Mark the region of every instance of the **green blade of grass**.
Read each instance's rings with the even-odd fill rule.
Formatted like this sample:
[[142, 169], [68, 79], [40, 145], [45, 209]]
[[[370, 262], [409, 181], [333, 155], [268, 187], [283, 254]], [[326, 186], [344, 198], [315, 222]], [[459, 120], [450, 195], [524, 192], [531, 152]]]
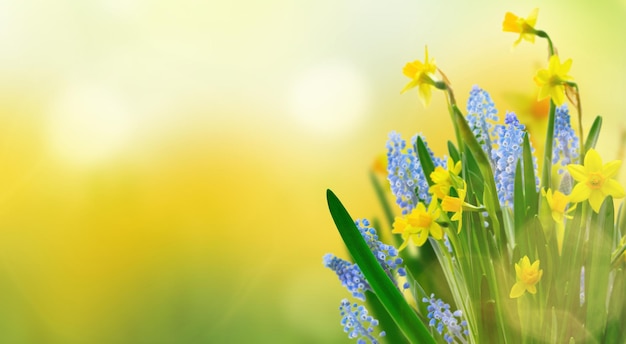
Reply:
[[549, 116], [548, 121], [548, 127], [547, 127], [543, 161], [541, 166], [542, 170], [541, 187], [550, 188], [551, 186], [551, 172], [554, 136], [555, 115], [556, 107], [553, 101], [550, 100]]
[[375, 318], [379, 321], [381, 328], [383, 328], [385, 332], [385, 340], [390, 343], [397, 343], [401, 344], [408, 343], [406, 339], [396, 324], [387, 312], [383, 305], [378, 298], [375, 293], [366, 290], [365, 294], [368, 305], [372, 312]]
[[384, 307], [410, 343], [436, 343], [425, 326], [419, 319], [415, 311], [411, 308], [395, 285], [389, 278], [369, 248], [348, 212], [336, 196], [331, 190], [327, 190], [327, 201], [332, 218], [342, 238], [355, 262], [359, 267], [373, 291], [378, 297]]
[[497, 195], [495, 181], [490, 162], [487, 156], [478, 142], [467, 122], [458, 108], [454, 106], [455, 123], [457, 123], [461, 135], [467, 148], [472, 154], [477, 164], [484, 181], [484, 194], [483, 201], [487, 208], [487, 210], [493, 221], [494, 232], [501, 246], [504, 242], [501, 231], [501, 224], [502, 220], [500, 204]]
[[611, 197], [607, 197], [600, 209], [598, 214], [592, 214], [591, 225], [589, 236], [589, 260], [588, 269], [585, 269], [585, 274], [589, 274], [589, 283], [586, 287], [585, 294], [587, 298], [587, 307], [585, 327], [598, 342], [602, 342], [603, 337], [606, 325], [607, 313], [606, 307], [611, 259], [611, 241], [613, 237], [614, 225], [614, 211], [613, 202]]
[[460, 160], [460, 153], [451, 141], [448, 141], [447, 145], [449, 153], [451, 158], [456, 162]]
[[[600, 134], [600, 130], [602, 125], [602, 118], [601, 116], [597, 116], [592, 125], [588, 134], [587, 138], [585, 142], [585, 151], [586, 153], [589, 149], [594, 148], [596, 144]], [[580, 158], [582, 162], [584, 158], [582, 155]]]
[[537, 214], [538, 208], [538, 194], [536, 188], [536, 179], [534, 171], [533, 157], [528, 134], [524, 134], [523, 151], [523, 167], [524, 179], [523, 177], [525, 188], [524, 192], [525, 204], [527, 208], [527, 214]]
[[424, 174], [430, 187], [434, 184], [432, 180], [430, 174], [434, 171], [435, 167], [431, 157], [426, 146], [424, 142], [420, 136], [418, 136], [415, 146], [418, 158], [424, 172]]
[[609, 303], [607, 326], [604, 342], [609, 343], [617, 343], [624, 342], [624, 337], [623, 320], [625, 309], [624, 304], [625, 298], [624, 291], [626, 287], [626, 271], [619, 269], [615, 273], [615, 277], [611, 297]]

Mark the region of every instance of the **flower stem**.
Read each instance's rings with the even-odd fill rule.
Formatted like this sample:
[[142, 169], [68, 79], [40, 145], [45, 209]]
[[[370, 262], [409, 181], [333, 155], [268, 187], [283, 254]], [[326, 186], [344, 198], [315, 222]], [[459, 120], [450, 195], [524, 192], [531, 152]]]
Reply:
[[552, 154], [554, 137], [554, 132], [555, 116], [556, 106], [552, 99], [550, 99], [550, 103], [548, 123], [545, 145], [544, 159], [542, 169], [541, 188], [551, 188], [551, 176]]
[[540, 30], [536, 30], [535, 33], [538, 37], [540, 37], [544, 38], [548, 41], [548, 45], [549, 57], [551, 57], [553, 55], [555, 55], [555, 51], [553, 43], [551, 39], [548, 34], [544, 31]]
[[580, 100], [580, 94], [579, 89], [577, 84], [573, 82], [568, 82], [566, 87], [572, 87], [575, 91], [575, 104], [577, 109], [578, 117], [579, 130], [580, 146], [580, 154], [581, 160], [585, 156], [584, 134], [582, 122], [582, 108]]

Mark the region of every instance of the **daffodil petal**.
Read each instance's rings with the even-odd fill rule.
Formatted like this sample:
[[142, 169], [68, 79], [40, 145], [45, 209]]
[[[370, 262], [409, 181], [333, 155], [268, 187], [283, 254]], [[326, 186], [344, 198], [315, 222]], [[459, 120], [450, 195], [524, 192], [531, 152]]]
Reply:
[[530, 268], [534, 270], [538, 270], [539, 268], [540, 260], [536, 260], [535, 263], [534, 261]]
[[521, 37], [525, 40], [531, 43], [534, 43], [535, 39], [535, 34], [531, 33], [523, 33]]
[[602, 170], [604, 178], [612, 178], [617, 175], [621, 166], [622, 162], [621, 160], [616, 160], [609, 162], [604, 165]]
[[573, 62], [571, 58], [567, 60], [560, 66], [559, 74], [563, 76], [564, 79], [568, 79], [569, 78], [567, 75], [567, 74], [571, 68], [572, 62]]
[[550, 57], [549, 62], [548, 70], [552, 72], [553, 73], [557, 72], [560, 68], [561, 65], [559, 56], [555, 54]]
[[606, 194], [618, 199], [623, 197], [626, 196], [625, 193], [624, 189], [621, 184], [617, 181], [613, 179], [606, 179], [601, 189], [602, 193]]
[[417, 86], [418, 85], [418, 81], [416, 80], [411, 80], [410, 82], [406, 84], [404, 88], [402, 89], [400, 93], [402, 94], [411, 89]]
[[509, 298], [517, 298], [523, 295], [526, 290], [526, 289], [523, 283], [519, 282], [518, 282], [514, 284], [510, 292]]
[[536, 23], [538, 16], [539, 8], [536, 8], [531, 11], [526, 20], [526, 22], [529, 26], [533, 27], [537, 24]]
[[421, 71], [423, 68], [423, 64], [419, 61], [413, 61], [415, 62], [411, 62], [407, 63], [403, 69], [403, 74], [408, 77], [412, 79], [416, 77], [417, 73]]
[[571, 164], [567, 166], [567, 168], [572, 178], [576, 181], [581, 182], [586, 181], [587, 177], [587, 175], [583, 166]]
[[589, 198], [591, 191], [592, 190], [583, 183], [578, 183], [573, 189], [570, 195], [569, 194], [570, 202], [575, 203], [581, 202]]
[[522, 277], [522, 272], [521, 267], [520, 265], [516, 263], [515, 265], [516, 275], [517, 279], [521, 279]]
[[502, 25], [503, 25], [502, 30], [505, 32], [521, 33], [521, 29], [517, 23], [518, 16], [510, 12], [506, 12], [505, 14], [505, 18]]
[[603, 167], [602, 160], [599, 154], [596, 150], [592, 149], [590, 149], [586, 154], [584, 160], [584, 167], [587, 174], [601, 172]]
[[594, 212], [598, 213], [603, 202], [606, 197], [601, 191], [597, 190], [592, 190], [589, 197], [589, 202]]
[[443, 235], [443, 232], [441, 228], [437, 223], [433, 223], [430, 229], [430, 233], [432, 237], [438, 240], [441, 240]]
[[425, 83], [421, 83], [419, 86], [419, 96], [425, 107], [429, 105], [431, 98], [431, 94], [432, 94], [430, 85]]
[[550, 91], [551, 97], [555, 105], [559, 106], [563, 104], [565, 100], [565, 96], [564, 93], [565, 91], [563, 86], [561, 85], [551, 86]]
[[535, 285], [534, 284], [532, 285], [527, 285], [526, 288], [527, 291], [532, 294], [536, 294], [537, 290]]
[[544, 70], [539, 70], [536, 74], [534, 79], [538, 86], [543, 86], [541, 85], [547, 84], [550, 78], [550, 75], [548, 70], [542, 69]]
[[417, 234], [413, 235], [413, 240], [415, 244], [416, 245], [420, 247], [425, 243], [428, 237], [428, 231], [422, 230]]
[[408, 238], [406, 238], [403, 242], [398, 249], [400, 251], [402, 251], [408, 244]]

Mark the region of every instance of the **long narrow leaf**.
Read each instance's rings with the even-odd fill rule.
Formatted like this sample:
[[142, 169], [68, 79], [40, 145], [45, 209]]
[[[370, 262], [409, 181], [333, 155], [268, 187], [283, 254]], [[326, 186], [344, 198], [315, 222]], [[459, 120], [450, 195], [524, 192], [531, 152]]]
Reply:
[[[597, 116], [592, 125], [589, 132], [586, 140], [585, 141], [585, 152], [592, 148], [594, 148], [596, 144], [600, 134], [600, 130], [602, 125], [602, 118], [601, 116]], [[581, 158], [580, 156], [581, 162], [584, 157], [581, 156]]]
[[434, 171], [435, 167], [431, 157], [426, 146], [424, 142], [419, 135], [416, 142], [416, 151], [425, 176], [430, 187], [434, 184], [430, 176], [433, 171]]
[[534, 167], [532, 153], [528, 134], [524, 134], [523, 151], [523, 162], [524, 182], [525, 188], [524, 192], [525, 198], [525, 204], [527, 208], [527, 213], [531, 215], [537, 214], [538, 208], [538, 194], [536, 188], [536, 179], [534, 171]]
[[607, 312], [606, 305], [608, 288], [611, 257], [611, 241], [613, 236], [614, 226], [614, 211], [612, 199], [609, 196], [604, 202], [598, 214], [592, 214], [592, 225], [589, 236], [590, 256], [590, 262], [585, 274], [589, 274], [589, 283], [586, 289], [587, 300], [587, 310], [585, 327], [598, 342], [602, 342], [606, 324]]
[[391, 317], [396, 323], [410, 343], [436, 343], [425, 326], [419, 319], [415, 311], [411, 308], [395, 285], [389, 278], [369, 248], [348, 212], [336, 196], [331, 190], [327, 190], [327, 199], [330, 212], [338, 230], [351, 255], [362, 272], [372, 289]]

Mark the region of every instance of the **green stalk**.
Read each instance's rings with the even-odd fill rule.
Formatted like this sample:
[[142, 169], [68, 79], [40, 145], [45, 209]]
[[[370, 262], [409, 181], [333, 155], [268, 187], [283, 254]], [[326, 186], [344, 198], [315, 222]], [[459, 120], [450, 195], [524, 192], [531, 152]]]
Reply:
[[394, 221], [394, 217], [393, 212], [385, 195], [384, 189], [382, 187], [376, 175], [373, 171], [370, 171], [370, 180], [374, 188], [377, 197], [380, 203], [386, 218], [387, 224], [391, 227]]
[[443, 82], [436, 82], [435, 85], [436, 88], [446, 91], [447, 95], [448, 106], [448, 110], [450, 114], [452, 122], [455, 132], [458, 147], [463, 147], [463, 137], [461, 134], [458, 123], [455, 117], [455, 108], [457, 108], [456, 97], [455, 99], [454, 93], [452, 89], [449, 84], [447, 77], [439, 70], [443, 77], [445, 81]]
[[550, 99], [550, 104], [548, 124], [545, 144], [543, 165], [542, 166], [542, 171], [541, 188], [551, 188], [551, 171], [554, 136], [555, 114], [556, 106], [552, 99]]

